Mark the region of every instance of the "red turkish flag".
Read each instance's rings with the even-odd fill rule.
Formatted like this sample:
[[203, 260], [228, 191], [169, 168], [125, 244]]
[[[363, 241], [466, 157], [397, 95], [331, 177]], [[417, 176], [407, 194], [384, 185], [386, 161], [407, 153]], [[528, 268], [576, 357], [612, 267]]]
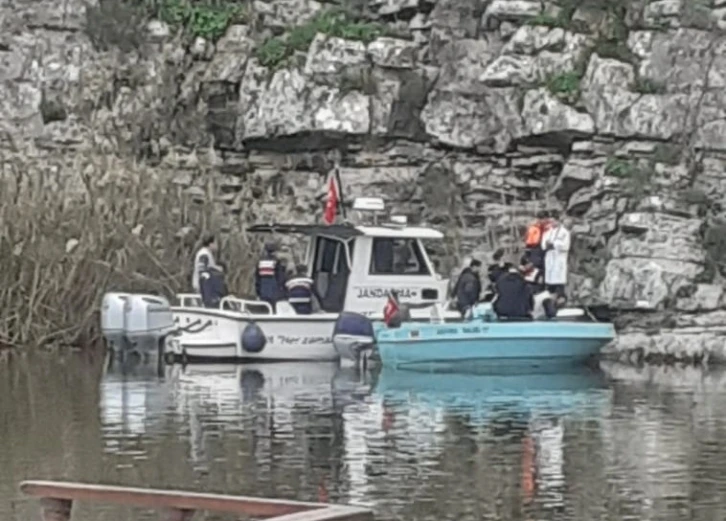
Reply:
[[339, 201], [339, 197], [337, 184], [335, 180], [335, 176], [331, 174], [329, 180], [327, 197], [324, 210], [324, 215], [323, 217], [326, 224], [333, 224], [336, 218]]
[[384, 308], [383, 315], [384, 313], [384, 321], [386, 325], [389, 325], [390, 321], [393, 316], [399, 309], [399, 307], [396, 301], [393, 297], [389, 295], [388, 300]]

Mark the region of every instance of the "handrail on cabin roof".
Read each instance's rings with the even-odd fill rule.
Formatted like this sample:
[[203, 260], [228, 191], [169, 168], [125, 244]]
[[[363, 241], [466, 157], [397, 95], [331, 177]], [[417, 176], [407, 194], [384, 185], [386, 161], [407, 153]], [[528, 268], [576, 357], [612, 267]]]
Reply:
[[132, 507], [156, 509], [164, 511], [167, 519], [189, 520], [196, 510], [231, 513], [277, 521], [372, 521], [373, 515], [370, 510], [358, 507], [294, 501], [169, 490], [149, 489], [92, 484], [49, 481], [26, 481], [20, 484], [20, 489], [24, 494], [41, 498], [44, 520], [70, 521], [72, 502], [77, 501], [109, 503]]

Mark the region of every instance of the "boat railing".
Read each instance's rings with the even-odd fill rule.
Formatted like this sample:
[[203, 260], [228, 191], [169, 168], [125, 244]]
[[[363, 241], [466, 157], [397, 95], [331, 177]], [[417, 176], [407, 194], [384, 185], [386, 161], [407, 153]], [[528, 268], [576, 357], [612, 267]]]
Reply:
[[182, 293], [176, 295], [176, 297], [180, 307], [203, 307], [203, 302], [200, 294], [194, 293]]
[[230, 296], [223, 298], [220, 302], [220, 309], [229, 309], [245, 313], [259, 315], [269, 315], [273, 314], [272, 306], [267, 302], [256, 300], [248, 300]]
[[161, 519], [169, 521], [190, 521], [197, 511], [232, 514], [253, 518], [268, 519], [278, 521], [372, 521], [374, 515], [370, 510], [358, 507], [271, 499], [263, 498], [151, 489], [50, 481], [26, 481], [20, 484], [21, 491], [27, 495], [39, 498], [43, 521], [70, 521], [73, 503], [79, 501], [112, 504], [133, 508], [143, 508], [161, 511]]
[[[269, 315], [273, 314], [273, 310], [269, 303], [262, 301], [244, 299], [232, 296], [226, 296], [220, 302], [220, 309], [237, 311], [246, 314], [265, 315]], [[176, 296], [179, 306], [183, 308], [198, 307], [204, 307], [202, 299], [200, 294], [190, 293], [176, 294]]]

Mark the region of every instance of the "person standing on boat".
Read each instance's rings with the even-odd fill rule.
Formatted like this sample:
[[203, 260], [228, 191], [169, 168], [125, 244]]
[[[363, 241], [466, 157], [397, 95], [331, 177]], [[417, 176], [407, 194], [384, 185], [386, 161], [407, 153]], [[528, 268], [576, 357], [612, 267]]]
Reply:
[[285, 292], [286, 270], [284, 264], [280, 262], [276, 255], [277, 249], [277, 245], [273, 242], [265, 244], [263, 256], [258, 262], [255, 274], [255, 288], [257, 296], [260, 300], [269, 303], [274, 312], [276, 308], [276, 302], [285, 298]]
[[548, 291], [558, 296], [558, 305], [562, 305], [566, 300], [565, 289], [567, 283], [568, 269], [568, 258], [571, 241], [571, 234], [569, 230], [572, 221], [567, 217], [560, 222], [556, 221], [554, 226], [547, 231], [543, 237], [543, 242], [545, 250], [545, 284]]
[[209, 266], [203, 269], [200, 273], [200, 293], [205, 308], [219, 308], [221, 300], [228, 295], [225, 278], [226, 267], [221, 261], [214, 266]]
[[454, 288], [454, 292], [457, 310], [465, 317], [470, 309], [478, 303], [482, 287], [480, 277], [481, 261], [474, 258], [462, 272]]
[[288, 301], [295, 310], [297, 314], [308, 315], [313, 313], [313, 298], [320, 300], [315, 291], [313, 280], [307, 276], [307, 265], [301, 264], [296, 267], [296, 274], [288, 280], [285, 285], [287, 292]]
[[459, 278], [465, 269], [466, 270], [468, 268], [471, 262], [472, 258], [466, 255], [462, 260], [462, 261], [460, 266], [455, 266], [451, 269], [449, 279], [449, 283], [447, 289], [447, 299], [455, 300], [456, 296], [456, 289], [458, 282]]
[[215, 236], [211, 234], [206, 234], [202, 239], [200, 248], [195, 255], [192, 279], [192, 286], [195, 292], [200, 293], [200, 275], [203, 270], [217, 266], [215, 259], [215, 255], [217, 251], [217, 244]]
[[526, 233], [525, 242], [525, 255], [529, 261], [543, 277], [545, 269], [545, 265], [544, 260], [545, 254], [543, 237], [555, 224], [548, 211], [542, 211], [537, 214], [537, 220], [529, 226]]

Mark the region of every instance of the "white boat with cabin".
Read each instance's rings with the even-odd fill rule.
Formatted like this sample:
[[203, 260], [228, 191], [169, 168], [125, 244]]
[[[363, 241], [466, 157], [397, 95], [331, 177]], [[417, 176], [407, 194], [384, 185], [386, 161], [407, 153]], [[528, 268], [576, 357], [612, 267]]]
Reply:
[[[446, 299], [448, 280], [436, 273], [425, 247], [425, 241], [441, 241], [445, 236], [433, 228], [408, 226], [405, 219], [393, 217], [390, 222], [364, 225], [345, 224], [323, 225], [288, 224], [254, 225], [248, 232], [307, 236], [309, 240], [306, 258], [308, 273], [320, 298], [319, 310], [311, 314], [299, 315], [287, 301], [278, 302], [274, 311], [266, 302], [229, 297], [224, 298], [219, 309], [204, 308], [198, 295], [179, 295], [179, 304], [171, 309], [178, 326], [206, 325], [206, 329], [192, 334], [184, 333], [168, 338], [167, 351], [175, 357], [188, 360], [203, 359], [226, 359], [252, 362], [269, 361], [317, 361], [336, 360], [340, 357], [332, 342], [333, 326], [343, 310], [365, 315], [372, 320], [381, 320], [390, 289], [398, 290], [401, 299], [408, 303], [431, 306]], [[242, 334], [251, 323], [256, 324], [265, 335], [264, 347], [260, 350], [245, 345]], [[384, 210], [383, 201], [378, 199], [358, 199], [353, 210], [377, 212]], [[431, 317], [431, 309], [412, 310], [413, 318], [428, 321]], [[451, 318], [458, 318], [458, 313], [450, 312]]]
[[[308, 240], [306, 262], [308, 273], [320, 298], [320, 309], [311, 314], [301, 315], [286, 301], [278, 302], [275, 310], [266, 302], [228, 296], [221, 301], [219, 308], [205, 308], [199, 294], [179, 294], [176, 305], [170, 307], [175, 329], [163, 339], [166, 358], [184, 362], [205, 361], [234, 361], [257, 362], [284, 361], [332, 361], [341, 358], [357, 361], [356, 335], [339, 335], [338, 350], [332, 341], [335, 325], [342, 312], [364, 315], [371, 321], [381, 320], [390, 289], [397, 290], [401, 301], [412, 305], [411, 318], [417, 321], [458, 321], [462, 319], [457, 311], [444, 309], [449, 281], [436, 272], [425, 246], [427, 242], [444, 240], [444, 234], [429, 227], [409, 226], [404, 217], [393, 216], [386, 222], [379, 223], [379, 214], [385, 210], [383, 200], [375, 198], [358, 198], [353, 205], [354, 212], [373, 215], [367, 224], [344, 224], [322, 225], [300, 224], [269, 224], [252, 226], [247, 232], [306, 236]], [[368, 335], [361, 335], [361, 346], [370, 344]], [[123, 323], [122, 319], [106, 318], [106, 322]], [[120, 306], [106, 306], [113, 310]]]

